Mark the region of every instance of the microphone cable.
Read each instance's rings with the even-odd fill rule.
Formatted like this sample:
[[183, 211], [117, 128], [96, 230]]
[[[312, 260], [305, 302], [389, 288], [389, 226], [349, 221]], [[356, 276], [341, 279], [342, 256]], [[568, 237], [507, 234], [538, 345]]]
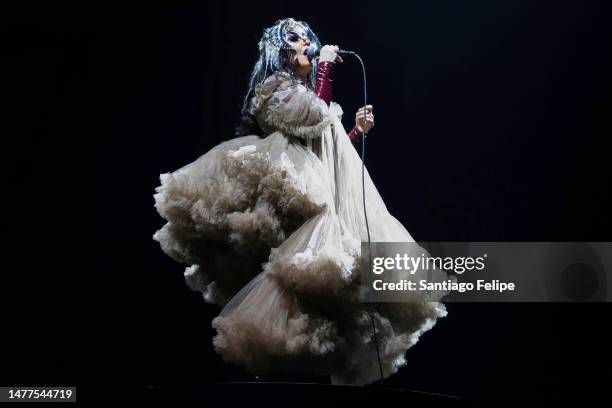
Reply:
[[[372, 263], [371, 240], [367, 213], [365, 193], [365, 142], [367, 135], [365, 124], [367, 112], [367, 83], [365, 66], [363, 61], [359, 55], [352, 51], [343, 51], [343, 55], [354, 55], [359, 61], [362, 68], [363, 79], [364, 101], [363, 107], [364, 107], [363, 115], [364, 121], [364, 127], [362, 135], [361, 157], [362, 163], [362, 170], [361, 174], [362, 188], [363, 206], [368, 242], [368, 257], [369, 259], [368, 268], [371, 268]], [[375, 309], [372, 300], [371, 290], [368, 289], [368, 301], [369, 305], [368, 312], [370, 319], [379, 370], [380, 380], [384, 380], [383, 370], [380, 355], [378, 336], [373, 311]], [[364, 272], [362, 270], [362, 278]]]

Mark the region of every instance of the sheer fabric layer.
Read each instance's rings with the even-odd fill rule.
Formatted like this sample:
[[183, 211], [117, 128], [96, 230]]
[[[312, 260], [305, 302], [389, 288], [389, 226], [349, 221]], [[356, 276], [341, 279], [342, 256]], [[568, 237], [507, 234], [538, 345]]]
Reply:
[[[361, 187], [361, 161], [341, 123], [342, 109], [335, 101], [329, 107], [305, 86], [281, 74], [270, 78], [258, 87], [249, 107], [266, 133], [264, 139], [254, 135], [229, 140], [220, 144], [190, 164], [172, 173], [163, 174], [155, 198], [157, 211], [169, 222], [154, 235], [166, 253], [178, 261], [188, 264], [185, 274], [188, 286], [202, 292], [206, 301], [224, 306], [212, 324], [218, 333], [213, 340], [214, 347], [227, 361], [244, 366], [254, 374], [265, 374], [272, 371], [307, 372], [330, 375], [336, 384], [365, 384], [377, 380], [379, 374], [367, 304], [360, 302], [360, 241], [367, 241]], [[406, 363], [405, 352], [447, 312], [442, 303], [412, 297], [405, 302], [377, 303], [373, 315], [377, 329], [384, 375], [389, 376]], [[371, 240], [375, 242], [415, 242], [399, 221], [389, 213], [366, 169], [365, 194]]]

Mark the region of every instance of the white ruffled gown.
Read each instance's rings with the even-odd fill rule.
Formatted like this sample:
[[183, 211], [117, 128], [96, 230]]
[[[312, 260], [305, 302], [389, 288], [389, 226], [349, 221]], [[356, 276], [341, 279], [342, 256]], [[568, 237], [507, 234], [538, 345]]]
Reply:
[[[367, 384], [380, 378], [368, 308], [359, 298], [361, 240], [367, 242], [361, 180], [361, 160], [341, 123], [342, 108], [333, 101], [329, 107], [307, 87], [283, 73], [277, 73], [258, 85], [249, 106], [267, 137], [251, 135], [224, 141], [191, 163], [171, 173], [162, 174], [154, 198], [158, 213], [168, 221], [154, 236], [165, 253], [188, 266], [184, 275], [190, 288], [203, 292], [205, 301], [225, 306], [211, 324], [218, 332], [213, 341], [214, 347], [227, 361], [243, 366], [254, 374], [264, 375], [276, 371], [313, 373], [330, 375], [333, 384]], [[447, 312], [440, 302], [407, 302], [377, 303], [374, 314], [384, 376], [389, 376], [406, 363], [405, 352]], [[365, 178], [366, 205], [372, 242], [415, 242], [408, 231], [391, 215], [366, 171]]]

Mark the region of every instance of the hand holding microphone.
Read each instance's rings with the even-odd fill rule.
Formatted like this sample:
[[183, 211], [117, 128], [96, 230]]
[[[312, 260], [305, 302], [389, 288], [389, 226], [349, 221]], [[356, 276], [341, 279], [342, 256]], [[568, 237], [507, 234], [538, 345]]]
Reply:
[[339, 62], [343, 62], [342, 58], [336, 53], [339, 51], [339, 47], [335, 45], [324, 45], [321, 49], [319, 55], [319, 62], [325, 61], [329, 61], [334, 63]]
[[319, 57], [319, 62], [324, 61], [329, 61], [333, 63], [338, 62], [343, 62], [341, 55], [350, 55], [355, 53], [351, 51], [340, 50], [337, 45], [326, 45], [320, 48], [320, 49], [314, 45], [310, 45], [305, 51], [306, 55], [310, 58]]

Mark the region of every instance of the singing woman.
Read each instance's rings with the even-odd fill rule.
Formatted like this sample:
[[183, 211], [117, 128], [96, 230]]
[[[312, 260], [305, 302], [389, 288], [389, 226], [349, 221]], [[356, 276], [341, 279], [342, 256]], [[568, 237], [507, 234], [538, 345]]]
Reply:
[[[211, 323], [217, 332], [212, 344], [226, 361], [242, 366], [257, 376], [281, 371], [329, 375], [333, 384], [366, 384], [380, 379], [380, 370], [386, 378], [406, 364], [405, 353], [447, 311], [442, 303], [427, 301], [375, 303], [372, 313], [360, 295], [361, 241], [368, 241], [363, 202], [365, 196], [371, 242], [415, 242], [400, 222], [390, 214], [366, 170], [364, 192], [361, 177], [362, 163], [354, 144], [374, 126], [373, 106], [369, 105], [356, 111], [354, 125], [347, 133], [341, 122], [343, 110], [332, 98], [334, 69], [342, 60], [335, 45], [322, 45], [307, 23], [286, 18], [265, 29], [259, 44], [259, 55], [250, 76], [235, 137], [219, 144], [189, 164], [173, 172], [161, 174], [161, 185], [156, 188], [155, 207], [167, 223], [153, 235], [165, 253], [186, 266], [185, 277], [189, 287], [202, 293], [205, 301], [224, 307]], [[311, 58], [305, 51], [311, 45], [320, 49], [319, 57]]]

